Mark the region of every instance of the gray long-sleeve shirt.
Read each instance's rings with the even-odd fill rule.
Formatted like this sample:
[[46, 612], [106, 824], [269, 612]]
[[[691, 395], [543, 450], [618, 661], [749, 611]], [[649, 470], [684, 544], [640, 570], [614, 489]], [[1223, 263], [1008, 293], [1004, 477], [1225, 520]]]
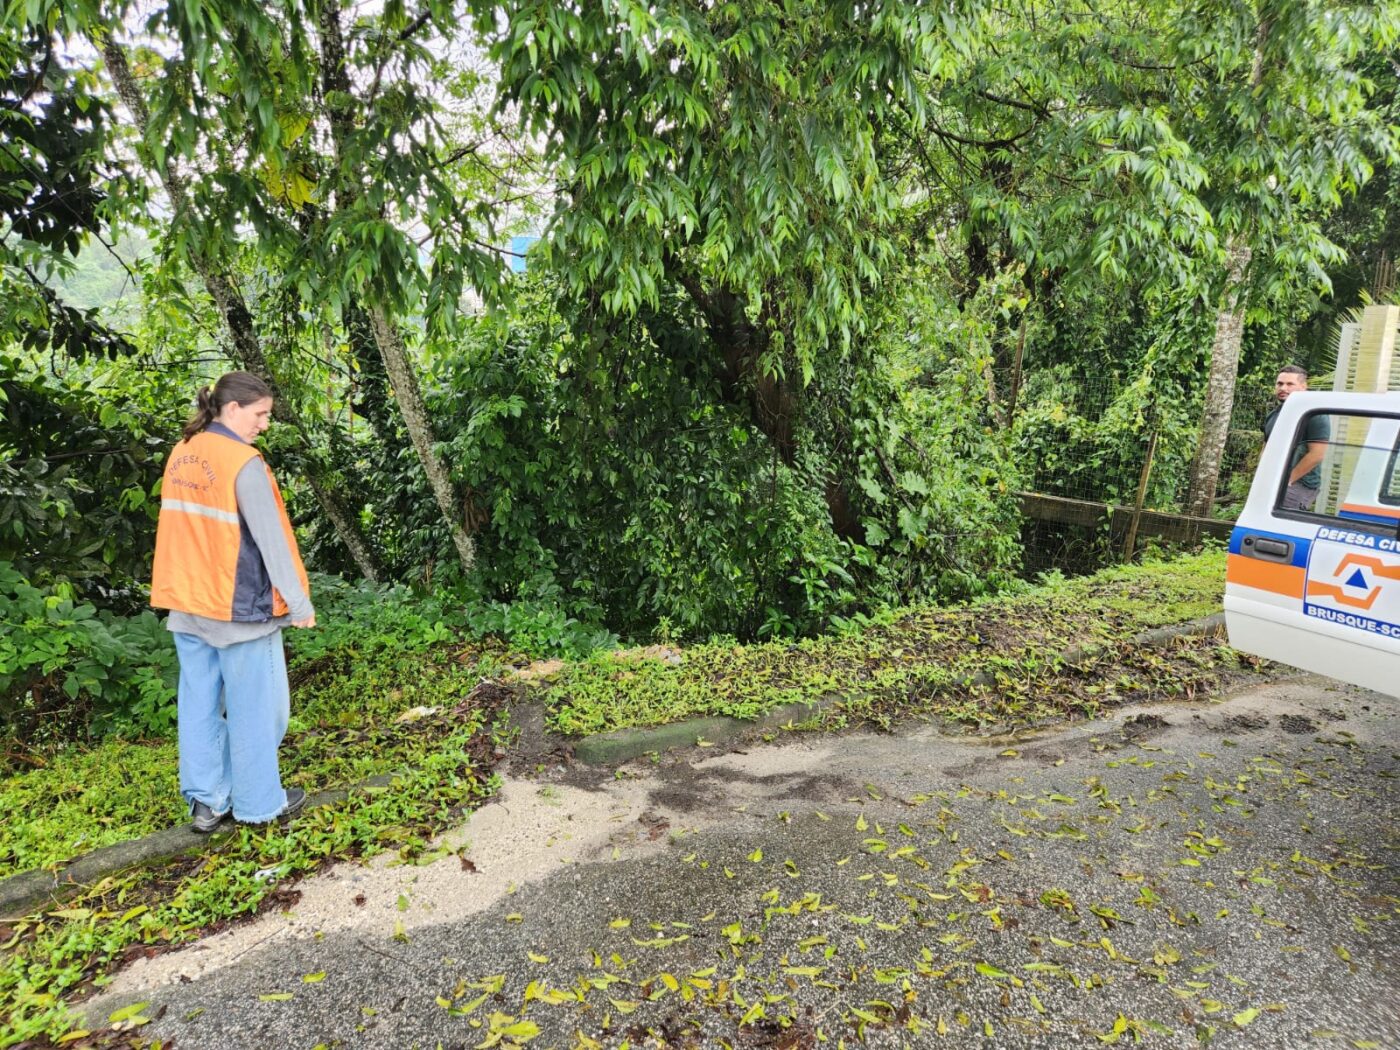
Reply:
[[260, 638], [279, 630], [290, 622], [309, 619], [315, 613], [311, 601], [301, 584], [281, 523], [281, 514], [264, 464], [260, 457], [253, 457], [240, 471], [235, 480], [235, 491], [239, 514], [257, 546], [271, 582], [287, 603], [290, 613], [261, 622], [244, 622], [216, 620], [172, 609], [167, 619], [167, 630], [195, 635], [211, 646], [222, 648]]

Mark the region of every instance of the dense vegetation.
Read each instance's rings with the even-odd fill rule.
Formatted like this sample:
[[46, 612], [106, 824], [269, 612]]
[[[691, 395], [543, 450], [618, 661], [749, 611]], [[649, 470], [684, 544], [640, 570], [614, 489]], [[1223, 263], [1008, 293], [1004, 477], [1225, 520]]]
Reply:
[[[6, 737], [27, 747], [92, 731], [165, 732], [173, 659], [157, 620], [143, 611], [161, 464], [198, 386], [233, 366], [264, 373], [278, 389], [278, 422], [265, 439], [322, 585], [323, 623], [391, 602], [431, 604], [424, 625], [497, 634], [510, 646], [581, 654], [606, 637], [769, 640], [813, 636], [898, 606], [990, 595], [1014, 584], [1018, 568], [1016, 493], [1032, 460], [1124, 499], [1148, 431], [1160, 437], [1152, 500], [1212, 508], [1237, 375], [1256, 382], [1291, 358], [1326, 366], [1328, 321], [1372, 290], [1396, 248], [1396, 3], [957, 3], [936, 18], [923, 5], [751, 0], [722, 5], [612, 3], [575, 10], [538, 0], [390, 2], [369, 10], [339, 2], [29, 0], [4, 20], [0, 172], [0, 706]], [[527, 231], [544, 233], [523, 274], [512, 274], [502, 246]], [[1091, 385], [1107, 407], [1089, 418], [1072, 406]]]

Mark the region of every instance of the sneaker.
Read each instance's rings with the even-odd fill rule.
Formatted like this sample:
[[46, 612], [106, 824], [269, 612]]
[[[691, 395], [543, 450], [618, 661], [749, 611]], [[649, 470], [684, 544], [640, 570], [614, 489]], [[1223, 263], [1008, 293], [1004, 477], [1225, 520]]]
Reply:
[[286, 802], [282, 810], [273, 817], [265, 821], [253, 822], [246, 822], [245, 826], [256, 828], [266, 828], [273, 825], [286, 823], [303, 808], [307, 799], [306, 792], [302, 789], [293, 787], [286, 789]]
[[208, 834], [214, 831], [224, 820], [230, 816], [231, 811], [227, 810], [222, 813], [215, 813], [208, 805], [196, 800], [193, 806], [191, 826], [193, 831], [200, 834]]
[[293, 787], [286, 790], [287, 798], [285, 806], [275, 819], [280, 822], [288, 820], [300, 811], [304, 806], [307, 799], [307, 793], [302, 789]]

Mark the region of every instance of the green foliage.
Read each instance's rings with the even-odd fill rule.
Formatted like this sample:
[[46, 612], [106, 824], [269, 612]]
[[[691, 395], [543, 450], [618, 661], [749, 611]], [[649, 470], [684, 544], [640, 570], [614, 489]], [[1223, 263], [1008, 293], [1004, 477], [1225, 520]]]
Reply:
[[833, 346], [839, 350], [863, 327], [862, 296], [894, 255], [889, 226], [895, 203], [880, 170], [875, 123], [902, 100], [916, 99], [914, 68], [939, 69], [950, 63], [977, 16], [940, 25], [910, 7], [888, 7], [874, 20], [852, 3], [729, 4], [701, 10], [685, 4], [625, 4], [621, 13], [599, 7], [564, 14], [540, 0], [507, 4], [502, 19], [495, 5], [482, 7], [482, 32], [494, 38], [503, 98], [532, 132], [543, 137], [563, 188], [546, 250], [567, 274], [570, 291], [618, 315], [659, 308], [679, 270], [705, 285], [743, 294], [748, 309], [791, 343], [772, 354], [770, 369], [782, 368], [787, 354], [805, 383], [819, 358]]
[[367, 657], [388, 651], [420, 652], [433, 645], [453, 640], [466, 622], [439, 594], [416, 594], [405, 586], [376, 587], [367, 583], [352, 585], [333, 577], [313, 573], [311, 584], [319, 625], [312, 630], [285, 633], [294, 666], [313, 662], [341, 649], [350, 648]]
[[1321, 218], [1371, 177], [1376, 162], [1393, 165], [1400, 156], [1396, 130], [1369, 101], [1373, 86], [1355, 65], [1369, 51], [1388, 51], [1400, 40], [1400, 7], [1393, 3], [1335, 6], [1313, 0], [1280, 4], [1185, 8], [1171, 45], [1198, 94], [1196, 104], [1178, 116], [1178, 124], [1201, 157], [1210, 177], [1203, 196], [1223, 241], [1246, 243], [1254, 253], [1249, 304], [1256, 319], [1270, 316], [1298, 285], [1327, 288], [1326, 264], [1340, 262], [1340, 252], [1323, 231]]
[[944, 267], [925, 257], [904, 268], [899, 297], [886, 300], [876, 317], [869, 346], [821, 385], [835, 421], [831, 444], [853, 458], [849, 470], [866, 540], [886, 581], [872, 605], [900, 605], [926, 601], [951, 601], [995, 593], [1012, 584], [1012, 569], [1018, 557], [1016, 491], [1021, 484], [1020, 465], [998, 424], [984, 387], [995, 326], [987, 316], [1010, 309], [1008, 283], [989, 282], [961, 310], [950, 300]]
[[[748, 408], [729, 397], [714, 364], [715, 349], [690, 302], [678, 295], [620, 325], [614, 337], [628, 352], [607, 368], [551, 301], [555, 289], [547, 278], [520, 290], [516, 322], [507, 329], [483, 320], [469, 341], [435, 359], [436, 384], [426, 392], [448, 442], [447, 458], [472, 501], [482, 589], [517, 602], [557, 601], [579, 618], [644, 638], [663, 617], [682, 636], [725, 634], [743, 638], [811, 633], [861, 610], [920, 597], [968, 596], [1004, 585], [1014, 553], [1007, 472], [974, 398], [920, 399], [904, 391], [912, 366], [887, 367], [876, 351], [818, 373], [805, 394], [791, 461], [784, 459], [776, 439], [755, 428]], [[914, 303], [889, 312], [886, 335], [890, 343], [915, 344], [936, 325], [919, 317]], [[432, 536], [431, 523], [410, 511], [380, 529], [381, 536]], [[962, 358], [936, 378], [949, 393], [966, 387], [970, 373]], [[845, 526], [833, 517], [831, 491], [843, 492]], [[454, 416], [451, 408], [470, 399], [472, 411]], [[422, 506], [423, 500], [395, 498], [395, 506]]]
[[[0, 563], [0, 721], [5, 737], [40, 755], [74, 738], [112, 736], [124, 739], [173, 736], [178, 660], [163, 618], [148, 610], [132, 615], [117, 615], [72, 598], [69, 592], [42, 591], [25, 580], [9, 563]], [[580, 658], [616, 643], [615, 636], [565, 615], [557, 601], [490, 602], [465, 590], [425, 592], [402, 586], [353, 585], [332, 577], [312, 575], [319, 627], [285, 632], [294, 677], [317, 676], [324, 666], [352, 665], [355, 669], [335, 687], [331, 701], [321, 697], [321, 686], [297, 691], [298, 722], [316, 721], [324, 704], [358, 704], [362, 713], [373, 710], [384, 689], [392, 690], [395, 704], [406, 688], [397, 676], [411, 676], [429, 654], [448, 648], [464, 654], [476, 653], [478, 643], [502, 644], [531, 656]]]
[[568, 616], [554, 594], [507, 602], [485, 600], [467, 586], [429, 591], [400, 585], [349, 584], [337, 578], [313, 574], [312, 587], [318, 622], [317, 629], [306, 631], [291, 631], [286, 634], [294, 666], [311, 663], [336, 652], [351, 652], [368, 657], [381, 653], [413, 653], [445, 644], [492, 640], [516, 651], [539, 657], [581, 657], [615, 643], [613, 635]]
[[[1035, 489], [1120, 504], [1133, 503], [1152, 434], [1157, 434], [1157, 444], [1144, 505], [1151, 507], [1173, 506], [1179, 492], [1189, 463], [1194, 424], [1194, 399], [1170, 388], [1147, 371], [1132, 382], [1097, 384], [1086, 391], [1076, 375], [1063, 368], [1033, 374], [1025, 394], [1027, 407], [1016, 417], [1015, 444], [1017, 457], [1035, 472]], [[1105, 394], [1101, 401], [1085, 394]]]
[[73, 359], [128, 354], [134, 349], [124, 337], [105, 326], [90, 305], [78, 307], [60, 297], [49, 283], [66, 272], [87, 237], [100, 234], [119, 209], [108, 193], [120, 200], [135, 191], [110, 148], [111, 111], [90, 71], [72, 67], [47, 26], [8, 14], [0, 26], [0, 139], [6, 146], [0, 153], [0, 316], [0, 348], [10, 341], [34, 351], [59, 350]]
[[[463, 198], [496, 191], [509, 176], [510, 160], [479, 155], [471, 137], [495, 132], [477, 102], [481, 75], [443, 58], [475, 44], [458, 4], [436, 0], [415, 12], [391, 3], [367, 14], [338, 3], [309, 6], [296, 0], [266, 4], [236, 0], [156, 5], [145, 18], [142, 47], [125, 41], [124, 8], [100, 2], [56, 6], [44, 0], [27, 6], [26, 17], [103, 48], [113, 44], [132, 50], [148, 116], [137, 149], [145, 166], [159, 176], [177, 169], [190, 206], [171, 223], [162, 247], [165, 261], [199, 272], [201, 261], [225, 268], [239, 256], [245, 231], [253, 231], [260, 260], [277, 260], [266, 276], [276, 291], [319, 320], [345, 323], [365, 304], [380, 304], [409, 316], [422, 309], [435, 329], [451, 327], [465, 286], [487, 292], [498, 284], [503, 260], [492, 248], [497, 209], [463, 204]], [[431, 230], [431, 249], [419, 251], [424, 225]]]
[[574, 605], [626, 632], [646, 632], [658, 616], [666, 615], [685, 633], [713, 631], [753, 634], [772, 608], [803, 614], [786, 577], [837, 560], [835, 543], [823, 536], [822, 509], [803, 473], [775, 462], [771, 452], [717, 396], [695, 337], [672, 316], [656, 315], [628, 327], [628, 361], [614, 374], [593, 371], [582, 348], [552, 325], [525, 329], [497, 343], [488, 327], [473, 351], [442, 361], [447, 374], [439, 396], [445, 406], [470, 390], [476, 408], [450, 437], [450, 455], [470, 489], [491, 499], [479, 537], [481, 576], [490, 592], [529, 597], [560, 582]]
[[960, 227], [970, 286], [1014, 259], [1048, 284], [1096, 277], [1199, 297], [1215, 287], [1226, 242], [1242, 234], [1257, 246], [1258, 310], [1296, 284], [1325, 280], [1319, 265], [1335, 255], [1316, 219], [1369, 176], [1372, 160], [1395, 156], [1394, 136], [1367, 106], [1367, 85], [1348, 65], [1367, 47], [1387, 47], [1396, 34], [1396, 5], [1331, 7], [1312, 1], [1262, 9], [1246, 4], [1099, 6], [1066, 0], [1043, 12], [964, 3], [936, 22], [916, 5], [886, 5], [876, 18], [847, 3], [779, 5], [753, 0], [703, 10], [669, 3], [562, 14], [538, 0], [520, 0], [482, 19], [501, 65], [502, 95], [545, 142], [562, 184], [548, 251], [576, 294], [617, 315], [657, 307], [677, 279], [696, 296], [733, 295], [768, 340], [763, 370], [812, 380], [819, 358], [842, 355], [866, 331], [870, 305], [898, 262], [898, 230]]
[[0, 555], [39, 586], [70, 585], [86, 597], [101, 594], [107, 607], [130, 609], [144, 603], [134, 587], [145, 577], [154, 542], [158, 486], [165, 457], [183, 413], [184, 394], [176, 395], [170, 387], [179, 377], [143, 371], [126, 362], [67, 364], [55, 373], [45, 361], [27, 352], [12, 352], [0, 347]]
[[[1030, 460], [1050, 461], [1066, 483], [1109, 480], [1108, 496], [1128, 496], [1146, 432], [1160, 437], [1150, 502], [1167, 502], [1184, 472], [1226, 246], [1250, 249], [1248, 368], [1266, 371], [1340, 262], [1332, 242], [1359, 249], [1394, 230], [1395, 102], [1389, 88], [1398, 4], [1289, 3], [946, 5], [750, 0], [710, 6], [667, 0], [567, 7], [545, 0], [429, 0], [425, 5], [169, 0], [134, 11], [122, 0], [12, 2], [1, 33], [0, 156], [0, 561], [3, 565], [0, 689], [7, 716], [60, 737], [86, 725], [133, 734], [167, 731], [172, 660], [167, 637], [142, 605], [160, 464], [195, 385], [259, 354], [296, 420], [267, 439], [315, 568], [355, 572], [313, 489], [343, 493], [394, 583], [377, 588], [317, 579], [321, 629], [289, 636], [306, 707], [296, 774], [348, 778], [377, 769], [372, 751], [435, 763], [385, 726], [391, 707], [410, 694], [441, 707], [467, 680], [434, 664], [426, 694], [412, 692], [408, 673], [487, 632], [526, 652], [585, 655], [618, 633], [777, 639], [842, 628], [842, 638], [739, 650], [716, 642], [680, 670], [585, 664], [558, 722], [597, 727], [715, 708], [746, 714], [839, 687], [853, 716], [926, 700], [978, 659], [1012, 680], [1041, 658], [998, 636], [1002, 651], [960, 648], [972, 623], [1019, 623], [1022, 612], [891, 615], [893, 605], [991, 594], [1015, 585], [1015, 494]], [[115, 914], [32, 934], [31, 978], [6, 971], [0, 1011], [34, 1032], [48, 991], [137, 936], [165, 943], [230, 910], [259, 849], [243, 840], [231, 880], [211, 873], [153, 928]], [[155, 253], [137, 268], [143, 300], [124, 337], [62, 296], [110, 287], [70, 261], [125, 220], [143, 226]], [[431, 429], [454, 474], [456, 501], [430, 494], [396, 401], [415, 384], [389, 381], [370, 314], [391, 323], [426, 380]], [[1199, 580], [1130, 597], [1061, 587], [1043, 597], [1121, 628], [1215, 603]], [[531, 277], [503, 288], [496, 244], [542, 206], [555, 212]], [[444, 521], [460, 506], [482, 552], [476, 574], [458, 579]], [[129, 56], [137, 130], [116, 125], [115, 55]], [[1079, 387], [1110, 376], [1106, 412], [1077, 411]], [[860, 661], [908, 643], [928, 648], [867, 675]], [[1378, 169], [1366, 213], [1329, 218]], [[1005, 382], [1014, 353], [1023, 382], [1013, 427]], [[942, 696], [955, 716], [977, 721], [982, 698]], [[489, 321], [465, 316], [468, 287], [498, 310]], [[163, 182], [176, 207], [146, 209], [144, 185]], [[128, 827], [141, 802], [123, 795], [110, 826]], [[406, 814], [421, 818], [432, 785], [416, 782]], [[16, 802], [76, 821], [53, 797]], [[367, 736], [350, 739], [356, 703], [369, 712]], [[380, 841], [362, 826], [330, 848]], [[621, 674], [637, 683], [611, 715]], [[706, 672], [738, 684], [719, 699]]]
[[0, 621], [5, 628], [0, 637], [0, 724], [4, 734], [32, 745], [82, 731], [89, 719], [95, 731], [162, 735], [172, 730], [175, 720], [174, 692], [177, 676], [175, 651], [164, 625], [149, 611], [130, 617], [116, 616], [62, 594], [42, 591], [28, 583], [9, 563], [0, 561]]
[[[210, 860], [163, 890], [144, 872], [107, 880], [63, 915], [20, 919], [0, 983], [0, 1013], [7, 1017], [4, 1045], [44, 1032], [56, 1038], [74, 1021], [60, 999], [80, 980], [100, 973], [130, 945], [184, 943], [210, 924], [255, 911], [280, 880], [308, 873], [331, 859], [397, 849], [411, 859], [430, 835], [450, 825], [495, 788], [476, 756], [493, 745], [482, 742], [491, 706], [468, 699], [475, 685], [500, 667], [500, 651], [434, 643], [431, 624], [404, 646], [372, 633], [364, 646], [302, 651], [293, 666], [295, 711], [281, 757], [285, 781], [315, 791], [387, 774], [393, 778], [387, 789], [355, 791], [344, 802], [305, 814], [289, 829], [240, 829]], [[112, 737], [89, 749], [70, 747], [0, 781], [0, 802], [13, 815], [0, 830], [0, 874], [67, 861], [92, 849], [178, 824], [186, 812], [177, 791], [174, 746], [168, 742], [137, 742]], [[5, 577], [27, 602], [33, 598], [21, 584]], [[368, 595], [361, 606], [386, 596]], [[273, 880], [255, 873], [275, 870]]]
[[[1279, 363], [1297, 362], [1316, 372], [1329, 370], [1335, 362], [1336, 324], [1345, 321], [1347, 312], [1371, 301], [1387, 301], [1394, 296], [1396, 286], [1392, 276], [1387, 287], [1386, 265], [1400, 257], [1400, 179], [1396, 176], [1397, 164], [1376, 164], [1373, 176], [1328, 217], [1323, 227], [1326, 236], [1346, 253], [1345, 259], [1331, 263], [1327, 271], [1333, 295], [1327, 301], [1302, 303], [1297, 318], [1292, 319], [1300, 346]], [[1385, 124], [1400, 126], [1400, 80], [1393, 73], [1400, 60], [1400, 49], [1393, 48], [1388, 52], [1378, 49], [1357, 61], [1357, 71], [1372, 87], [1370, 107]], [[1282, 334], [1284, 343], [1293, 335], [1291, 331]]]
[[959, 251], [967, 270], [964, 294], [1013, 261], [1026, 267], [1028, 287], [1101, 279], [1186, 289], [1199, 287], [1199, 266], [1218, 252], [1219, 239], [1200, 194], [1208, 182], [1204, 158], [1179, 124], [1190, 103], [1174, 98], [1167, 58], [1175, 44], [1176, 9], [1170, 4], [1105, 5], [1061, 0], [1044, 9], [968, 5], [958, 15], [976, 26], [956, 67], [930, 71], [918, 84], [929, 107], [926, 117], [891, 123], [889, 148], [909, 162], [908, 177], [924, 199], [913, 208], [937, 229], [951, 222], [960, 225]]
[[135, 349], [146, 349], [150, 344], [141, 331], [145, 320], [141, 298], [142, 278], [153, 250], [150, 238], [139, 230], [126, 230], [112, 245], [90, 241], [75, 256], [71, 269], [54, 278], [58, 293], [64, 301], [79, 309], [95, 310], [105, 324], [120, 329]]

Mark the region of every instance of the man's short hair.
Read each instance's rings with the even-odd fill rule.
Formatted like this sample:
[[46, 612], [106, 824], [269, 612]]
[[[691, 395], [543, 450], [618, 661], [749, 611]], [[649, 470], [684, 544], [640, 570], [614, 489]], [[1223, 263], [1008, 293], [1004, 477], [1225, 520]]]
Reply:
[[1300, 376], [1303, 382], [1306, 382], [1308, 378], [1308, 373], [1306, 369], [1297, 365], [1288, 365], [1283, 367], [1279, 370], [1279, 374], [1292, 374]]

